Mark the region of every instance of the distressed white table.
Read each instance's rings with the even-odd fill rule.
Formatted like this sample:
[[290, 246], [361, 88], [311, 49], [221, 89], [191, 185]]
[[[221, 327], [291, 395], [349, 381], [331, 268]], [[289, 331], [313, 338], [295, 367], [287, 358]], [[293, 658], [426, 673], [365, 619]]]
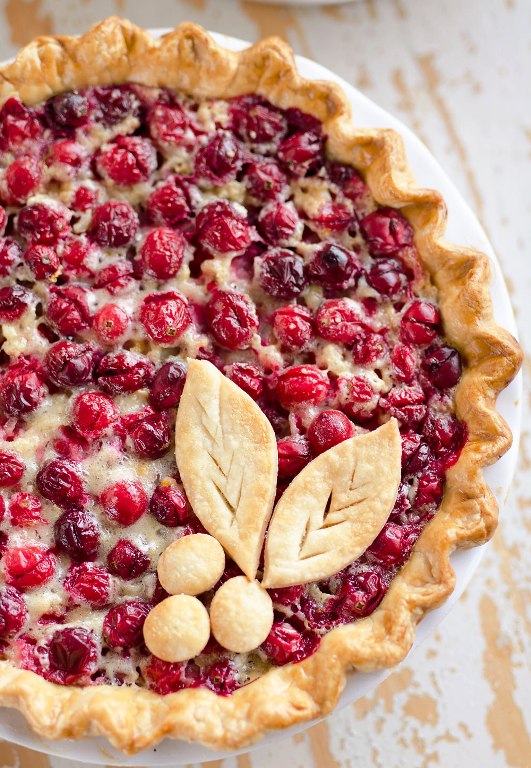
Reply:
[[[407, 123], [424, 140], [477, 212], [498, 254], [510, 288], [524, 349], [531, 354], [531, 280], [529, 223], [531, 215], [531, 2], [525, 0], [367, 0], [349, 4], [307, 9], [229, 0], [113, 0], [4, 0], [0, 30], [0, 58], [5, 58], [36, 35], [53, 32], [78, 33], [103, 16], [118, 13], [148, 27], [170, 26], [188, 18], [214, 30], [252, 40], [271, 34], [282, 34], [298, 52], [327, 65]], [[529, 768], [531, 764], [531, 640], [529, 563], [531, 559], [531, 491], [526, 473], [531, 469], [531, 392], [527, 384], [519, 468], [499, 528], [470, 587], [440, 629], [375, 691], [374, 695], [342, 711], [303, 734], [247, 756], [209, 763], [212, 768], [349, 768], [418, 766], [424, 768]], [[0, 743], [0, 768], [76, 768], [76, 764]]]

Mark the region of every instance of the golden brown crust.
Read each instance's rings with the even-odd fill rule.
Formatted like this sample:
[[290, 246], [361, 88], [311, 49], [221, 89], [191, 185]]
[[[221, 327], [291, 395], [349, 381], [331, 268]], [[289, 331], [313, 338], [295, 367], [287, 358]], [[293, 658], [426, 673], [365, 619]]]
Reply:
[[512, 337], [494, 323], [489, 288], [488, 258], [472, 249], [456, 247], [443, 241], [446, 217], [444, 202], [437, 192], [417, 187], [407, 165], [401, 138], [391, 130], [357, 130], [352, 127], [349, 104], [339, 88], [333, 84], [306, 81], [297, 74], [291, 49], [279, 39], [271, 38], [237, 54], [222, 49], [199, 27], [185, 23], [158, 41], [130, 23], [111, 17], [78, 38], [41, 36], [20, 52], [15, 61], [1, 70], [0, 102], [13, 94], [32, 104], [61, 91], [83, 86], [131, 80], [148, 85], [176, 88], [197, 96], [228, 97], [256, 90], [281, 107], [296, 106], [315, 115], [325, 124], [330, 155], [362, 170], [378, 203], [401, 208], [415, 228], [418, 251], [438, 290], [447, 336], [468, 363], [456, 395], [457, 415], [466, 421], [470, 437], [457, 464], [448, 471], [442, 508], [422, 534], [409, 561], [394, 580], [381, 606], [369, 617], [329, 632], [314, 655], [298, 664], [276, 669], [226, 698], [203, 689], [188, 690], [162, 697], [144, 690], [101, 686], [81, 689], [57, 687], [34, 674], [0, 662], [0, 704], [19, 708], [37, 732], [49, 738], [78, 738], [91, 734], [105, 734], [117, 748], [133, 753], [167, 736], [201, 742], [215, 748], [238, 748], [258, 740], [267, 730], [282, 728], [328, 713], [335, 705], [344, 686], [348, 668], [371, 670], [399, 663], [411, 646], [416, 624], [427, 611], [439, 605], [453, 589], [455, 579], [448, 556], [457, 547], [481, 544], [493, 534], [497, 519], [497, 504], [483, 477], [482, 468], [496, 461], [511, 446], [511, 432], [495, 409], [496, 396], [512, 380], [521, 363], [521, 349]]

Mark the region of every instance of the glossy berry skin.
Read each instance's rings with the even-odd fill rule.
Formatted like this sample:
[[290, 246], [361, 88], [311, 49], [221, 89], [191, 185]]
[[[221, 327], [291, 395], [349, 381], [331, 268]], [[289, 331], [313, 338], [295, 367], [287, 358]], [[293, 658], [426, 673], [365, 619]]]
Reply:
[[366, 570], [347, 578], [339, 590], [340, 604], [339, 612], [344, 620], [349, 621], [366, 616], [373, 612], [382, 600], [385, 593], [386, 587], [379, 570]]
[[63, 211], [59, 208], [52, 207], [41, 203], [35, 203], [21, 209], [17, 221], [17, 230], [22, 237], [34, 244], [49, 246], [57, 245], [59, 241], [65, 238], [69, 232], [69, 227]]
[[199, 213], [196, 220], [196, 238], [198, 242], [205, 250], [214, 255], [220, 253], [241, 252], [251, 244], [251, 230], [244, 214], [229, 203], [222, 201], [207, 204]]
[[118, 418], [118, 412], [111, 398], [104, 394], [99, 392], [83, 392], [75, 397], [72, 404], [71, 419], [72, 427], [78, 434], [87, 439], [92, 440], [101, 437]]
[[262, 648], [270, 660], [275, 664], [281, 666], [287, 663], [296, 662], [308, 656], [316, 650], [319, 642], [317, 638], [312, 634], [308, 632], [301, 632], [287, 621], [276, 621], [273, 626], [267, 638], [263, 643]]
[[400, 333], [402, 341], [416, 345], [421, 345], [430, 343], [437, 335], [440, 329], [441, 318], [438, 308], [433, 304], [424, 300], [415, 300], [408, 308], [405, 312], [401, 320]]
[[309, 281], [327, 288], [343, 289], [354, 284], [362, 271], [360, 263], [355, 253], [335, 244], [325, 244], [320, 246], [307, 268]]
[[17, 589], [11, 586], [5, 586], [0, 592], [0, 638], [6, 638], [11, 637], [22, 630], [26, 622], [28, 614], [26, 603], [23, 596], [19, 593]]
[[408, 284], [408, 280], [403, 265], [398, 259], [388, 258], [379, 258], [368, 272], [366, 276], [368, 284], [382, 295], [389, 297], [394, 297], [400, 295], [406, 288]]
[[135, 285], [133, 265], [129, 261], [121, 260], [116, 260], [113, 263], [97, 272], [94, 279], [94, 288], [101, 289], [105, 289], [110, 295], [120, 295], [129, 291]]
[[250, 299], [242, 293], [224, 291], [216, 291], [209, 301], [206, 306], [206, 317], [212, 336], [219, 345], [229, 350], [246, 349], [249, 345], [253, 336], [258, 331], [258, 320], [255, 308]]
[[144, 573], [150, 567], [150, 558], [130, 541], [125, 539], [120, 539], [108, 554], [107, 561], [110, 572], [126, 581], [137, 578]]
[[32, 361], [19, 358], [18, 362], [7, 368], [0, 383], [0, 405], [6, 415], [19, 417], [32, 412], [42, 403], [47, 394], [47, 389], [43, 381], [40, 370]]
[[305, 307], [298, 305], [290, 305], [277, 309], [273, 316], [273, 327], [275, 335], [283, 347], [289, 350], [298, 351], [306, 350], [311, 344], [314, 338], [314, 329], [311, 311]]
[[328, 393], [329, 382], [325, 373], [313, 365], [302, 365], [289, 368], [280, 375], [276, 386], [276, 394], [281, 405], [285, 408], [290, 408], [303, 403], [318, 405], [325, 399]]
[[293, 205], [279, 201], [263, 207], [259, 215], [257, 226], [259, 233], [268, 244], [272, 246], [280, 245], [285, 246], [290, 245], [294, 239], [300, 239], [299, 230], [303, 230], [302, 229], [299, 217]]
[[51, 382], [58, 386], [73, 387], [81, 386], [91, 380], [96, 362], [96, 348], [90, 344], [78, 344], [66, 341], [59, 341], [48, 350], [45, 359], [45, 366], [47, 375]]
[[250, 195], [258, 201], [263, 203], [280, 198], [286, 189], [287, 180], [286, 176], [276, 163], [270, 162], [254, 162], [249, 165], [246, 170], [244, 181]]
[[99, 387], [108, 394], [113, 395], [134, 391], [150, 385], [154, 375], [154, 366], [148, 359], [134, 353], [126, 351], [105, 355], [100, 361], [95, 371], [95, 380]]
[[317, 215], [313, 220], [318, 227], [326, 232], [332, 232], [337, 233], [346, 231], [350, 226], [353, 218], [351, 210], [345, 204], [328, 202], [321, 205]]
[[57, 520], [54, 527], [54, 535], [56, 547], [62, 552], [69, 555], [72, 559], [82, 561], [91, 561], [97, 559], [100, 539], [100, 530], [95, 516], [87, 510], [78, 508], [69, 508]]
[[47, 104], [49, 118], [53, 126], [62, 129], [74, 129], [80, 127], [86, 123], [89, 115], [89, 103], [86, 97], [82, 94], [76, 91], [71, 91], [60, 94], [54, 97]]
[[31, 527], [42, 524], [47, 524], [47, 522], [42, 516], [42, 505], [39, 499], [32, 494], [20, 492], [12, 495], [9, 505], [9, 516], [12, 525], [16, 527]]
[[287, 131], [287, 121], [282, 112], [269, 103], [259, 97], [253, 95], [238, 97], [231, 102], [232, 127], [238, 138], [252, 145], [270, 145], [277, 146], [279, 142], [285, 135]]
[[228, 183], [235, 178], [242, 165], [243, 160], [241, 150], [233, 134], [228, 131], [219, 131], [206, 146], [198, 150], [195, 161], [195, 174], [198, 179], [207, 181], [211, 184], [220, 185]]
[[154, 459], [159, 458], [168, 450], [171, 440], [171, 432], [167, 412], [160, 413], [155, 411], [146, 415], [142, 418], [137, 420], [128, 430], [128, 437], [135, 453], [141, 457]]
[[403, 247], [412, 246], [414, 233], [411, 225], [400, 212], [391, 208], [380, 208], [362, 219], [360, 224], [363, 235], [368, 245], [371, 255], [376, 257], [397, 255]]
[[151, 174], [157, 167], [156, 153], [150, 142], [143, 138], [136, 136], [120, 136], [102, 147], [96, 157], [96, 165], [101, 176], [106, 179], [110, 180], [119, 186], [127, 186], [148, 181]]
[[0, 488], [11, 487], [20, 481], [25, 471], [25, 465], [21, 459], [15, 454], [10, 452], [2, 451], [0, 453]]
[[342, 410], [351, 418], [356, 422], [364, 422], [373, 418], [375, 409], [378, 402], [378, 398], [367, 378], [363, 376], [353, 376], [351, 377], [343, 377], [338, 380], [338, 388], [341, 405]]
[[97, 669], [98, 655], [98, 643], [94, 632], [82, 627], [65, 627], [55, 632], [48, 647], [49, 670], [45, 676], [52, 682], [64, 685], [71, 685], [80, 682], [84, 679], [88, 680]]
[[5, 322], [13, 322], [22, 317], [29, 305], [32, 298], [30, 292], [18, 285], [0, 287], [0, 321]]
[[148, 506], [148, 497], [142, 485], [137, 481], [120, 481], [105, 489], [102, 493], [100, 499], [101, 503], [106, 514], [110, 520], [121, 526], [128, 526], [138, 521], [146, 511]]
[[312, 457], [309, 441], [304, 436], [293, 436], [280, 439], [277, 444], [278, 458], [278, 475], [280, 480], [291, 480], [311, 461]]
[[185, 688], [195, 688], [202, 684], [202, 672], [198, 666], [192, 661], [175, 663], [166, 662], [156, 657], [152, 657], [144, 670], [144, 674], [149, 683], [149, 689], [160, 695], [166, 695], [170, 693], [174, 693]]
[[289, 299], [298, 296], [305, 287], [304, 262], [302, 257], [287, 249], [278, 248], [269, 250], [261, 262], [258, 273], [258, 282], [261, 288], [268, 294], [278, 299]]
[[119, 248], [129, 245], [136, 234], [139, 224], [138, 217], [135, 211], [128, 203], [117, 201], [109, 201], [97, 207], [94, 212], [90, 229], [90, 235], [96, 243], [103, 247]]
[[51, 579], [55, 572], [57, 563], [55, 555], [42, 546], [22, 546], [10, 549], [4, 554], [3, 563], [6, 581], [7, 585], [20, 590], [31, 589], [42, 585]]
[[395, 567], [401, 565], [408, 557], [418, 535], [418, 529], [412, 526], [401, 526], [394, 523], [387, 523], [382, 530], [372, 545], [369, 547], [368, 552], [381, 563], [388, 567]]
[[192, 511], [186, 495], [181, 489], [174, 485], [160, 485], [155, 490], [151, 498], [149, 506], [149, 511], [159, 522], [165, 526], [173, 528], [185, 524], [190, 517]]
[[149, 398], [149, 402], [152, 407], [158, 410], [165, 410], [178, 407], [186, 379], [187, 370], [184, 364], [176, 360], [165, 363], [161, 366], [155, 375], [150, 389]]
[[322, 137], [309, 131], [295, 134], [284, 140], [281, 144], [278, 151], [278, 158], [283, 165], [290, 174], [297, 177], [302, 177], [306, 175], [311, 171], [315, 171], [323, 162], [323, 141]]
[[113, 303], [109, 303], [100, 308], [93, 317], [92, 326], [98, 338], [98, 340], [105, 344], [113, 344], [124, 337], [129, 325], [130, 319], [126, 311], [120, 306]]
[[31, 195], [35, 194], [40, 186], [42, 174], [38, 159], [31, 156], [22, 156], [14, 160], [8, 167], [5, 172], [4, 181], [5, 189], [3, 196], [8, 204], [17, 205], [25, 203]]
[[22, 249], [19, 242], [9, 237], [0, 237], [0, 276], [4, 277], [10, 274], [12, 270], [22, 259]]
[[115, 125], [123, 120], [132, 114], [136, 114], [137, 110], [136, 99], [132, 90], [128, 84], [123, 85], [101, 86], [94, 88], [93, 95], [96, 101], [96, 108], [103, 124], [108, 126]]
[[54, 249], [48, 246], [40, 245], [30, 245], [24, 255], [24, 260], [31, 270], [36, 280], [45, 280], [50, 278], [59, 270], [59, 259]]
[[83, 562], [78, 565], [74, 565], [67, 574], [63, 583], [64, 588], [72, 600], [79, 605], [88, 604], [95, 608], [101, 608], [108, 604], [111, 590], [111, 579], [108, 571], [102, 567], [89, 562]]
[[184, 297], [174, 291], [162, 293], [152, 293], [144, 298], [140, 311], [140, 318], [147, 334], [153, 341], [163, 345], [174, 345], [192, 322], [187, 302]]
[[189, 120], [183, 108], [177, 104], [172, 105], [157, 103], [150, 110], [147, 117], [147, 121], [150, 131], [150, 135], [159, 146], [164, 149], [173, 145], [180, 145], [186, 143], [187, 132]]
[[146, 204], [148, 216], [151, 222], [160, 226], [177, 227], [191, 216], [191, 210], [187, 194], [181, 186], [171, 180], [157, 187], [151, 194], [148, 199]]
[[144, 269], [158, 279], [165, 280], [175, 276], [182, 265], [185, 245], [185, 239], [181, 233], [167, 228], [160, 227], [148, 233], [141, 250], [141, 256]]
[[106, 644], [111, 648], [127, 649], [139, 646], [143, 643], [143, 626], [146, 618], [151, 608], [150, 604], [141, 600], [129, 600], [111, 608], [105, 616], [103, 624], [103, 634]]
[[62, 459], [53, 459], [42, 466], [36, 477], [36, 486], [43, 497], [62, 507], [66, 507], [83, 501], [85, 495], [80, 467], [74, 462]]
[[367, 328], [358, 306], [346, 299], [335, 299], [323, 302], [319, 308], [315, 320], [316, 331], [318, 335], [328, 341], [347, 345], [351, 345], [357, 340], [366, 336]]
[[264, 387], [264, 379], [263, 374], [257, 366], [249, 363], [235, 363], [225, 368], [225, 375], [254, 400], [257, 400], [262, 394]]
[[461, 377], [462, 367], [460, 356], [458, 352], [454, 348], [446, 346], [439, 346], [428, 351], [422, 363], [422, 369], [426, 375], [431, 384], [439, 389], [446, 389], [455, 386]]
[[90, 327], [91, 319], [86, 290], [79, 286], [68, 285], [59, 287], [51, 287], [50, 292], [50, 297], [46, 313], [47, 320], [64, 336], [73, 336]]
[[312, 450], [315, 455], [319, 455], [342, 442], [354, 436], [354, 426], [345, 414], [337, 410], [324, 410], [317, 415], [310, 425], [308, 432], [308, 439]]

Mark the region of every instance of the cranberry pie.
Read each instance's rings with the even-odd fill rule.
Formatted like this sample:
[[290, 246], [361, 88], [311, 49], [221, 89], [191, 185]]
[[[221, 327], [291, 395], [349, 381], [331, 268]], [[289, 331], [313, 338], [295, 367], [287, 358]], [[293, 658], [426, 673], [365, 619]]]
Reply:
[[519, 369], [520, 347], [492, 321], [487, 257], [443, 242], [446, 209], [438, 193], [416, 187], [395, 132], [354, 128], [345, 97], [335, 85], [301, 79], [288, 46], [273, 38], [237, 54], [221, 49], [202, 29], [187, 23], [157, 41], [125, 20], [108, 19], [81, 37], [39, 37], [3, 68], [0, 91], [0, 320], [2, 331], [0, 394], [0, 704], [20, 708], [36, 732], [52, 739], [102, 733], [125, 752], [137, 751], [168, 735], [224, 748], [242, 747], [272, 730], [328, 713], [338, 700], [349, 669], [377, 669], [401, 661], [411, 645], [417, 621], [452, 591], [451, 550], [488, 540], [496, 525], [497, 505], [481, 471], [508, 450], [511, 433], [493, 407], [497, 396]]

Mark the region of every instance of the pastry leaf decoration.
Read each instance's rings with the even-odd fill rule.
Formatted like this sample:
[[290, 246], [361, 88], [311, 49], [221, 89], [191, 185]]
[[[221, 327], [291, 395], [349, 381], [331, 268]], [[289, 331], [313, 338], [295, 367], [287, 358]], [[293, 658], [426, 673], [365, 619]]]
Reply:
[[401, 460], [401, 442], [396, 420], [392, 419], [377, 430], [345, 441], [322, 454], [307, 465], [288, 487], [276, 506], [269, 528], [265, 553], [264, 588], [276, 588], [317, 581], [331, 576], [355, 560], [370, 546], [385, 524], [395, 500], [400, 480]]
[[277, 471], [277, 453], [275, 436], [270, 423], [252, 399], [207, 361], [189, 360], [188, 374], [178, 410], [176, 425], [176, 460], [187, 495], [196, 515], [209, 533], [214, 536], [250, 579], [255, 578], [265, 532], [272, 510], [275, 492]]

